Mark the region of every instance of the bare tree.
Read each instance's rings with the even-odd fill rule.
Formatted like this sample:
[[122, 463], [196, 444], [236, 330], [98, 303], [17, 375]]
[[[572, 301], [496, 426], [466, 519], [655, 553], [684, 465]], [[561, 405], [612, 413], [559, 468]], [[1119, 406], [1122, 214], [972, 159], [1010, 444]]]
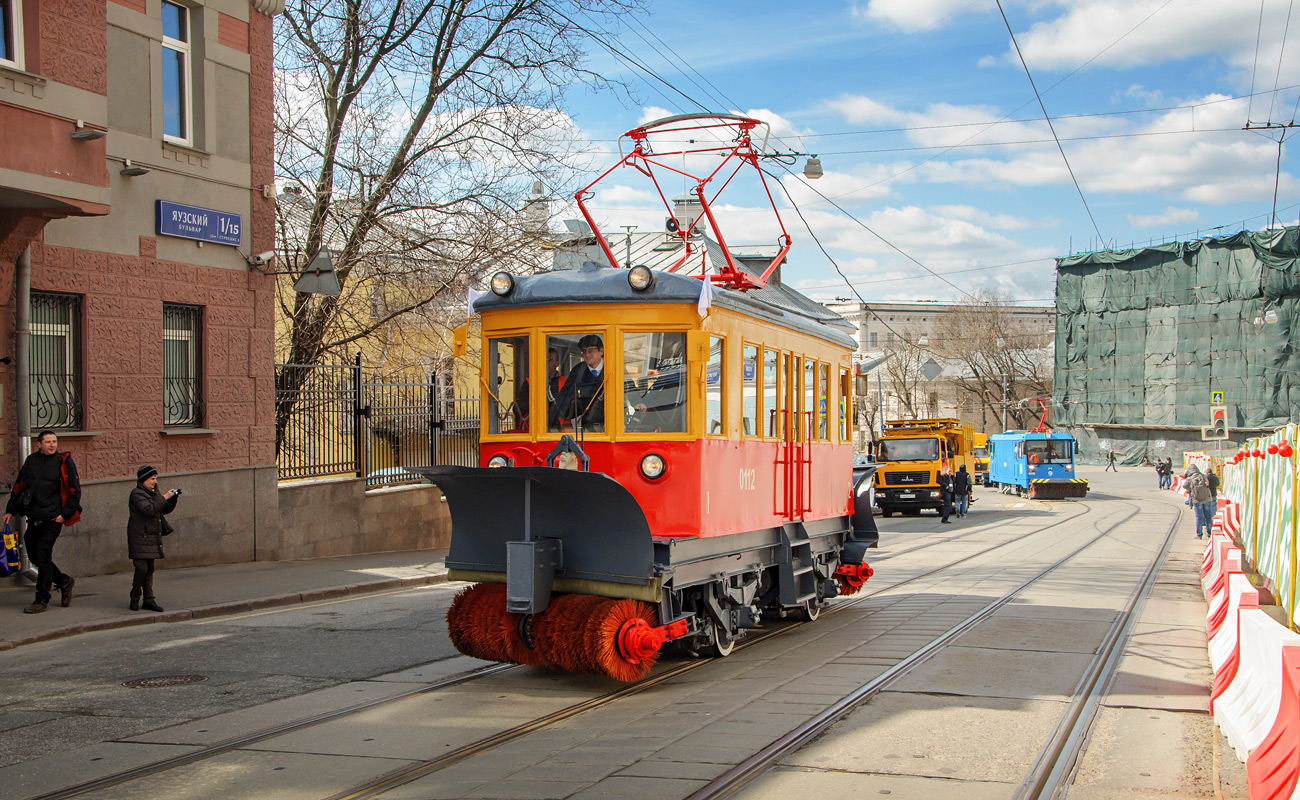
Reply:
[[[900, 335], [885, 345], [885, 360], [875, 372], [879, 377], [884, 394], [895, 399], [902, 410], [904, 418], [911, 419], [921, 418], [927, 415], [926, 409], [929, 385], [921, 369], [932, 356], [909, 337]], [[881, 420], [890, 418], [881, 409]]]
[[1047, 397], [1051, 395], [1052, 359], [1048, 349], [1054, 334], [1044, 329], [1037, 323], [1014, 315], [1008, 297], [987, 292], [963, 299], [951, 312], [938, 317], [935, 331], [936, 349], [945, 358], [960, 365], [951, 379], [960, 393], [965, 393], [971, 403], [984, 407], [994, 418], [1000, 420], [1005, 400], [1009, 421], [1014, 420], [1014, 427], [1026, 427], [1026, 421], [1036, 421], [1035, 411], [1022, 406], [1019, 401], [1031, 397]]
[[[586, 46], [601, 40], [601, 21], [635, 9], [637, 0], [299, 0], [289, 3], [276, 27], [276, 169], [299, 193], [280, 195], [278, 271], [297, 273], [324, 248], [330, 249], [342, 293], [336, 297], [294, 293], [291, 277], [282, 279], [279, 295], [283, 329], [277, 355], [289, 363], [312, 364], [406, 315], [422, 314], [434, 325], [444, 325], [469, 283], [495, 267], [528, 272], [542, 256], [535, 242], [545, 229], [544, 215], [525, 213], [534, 184], [560, 185], [572, 163], [572, 126], [559, 110], [563, 91], [576, 82], [603, 83], [583, 66]], [[293, 404], [277, 404], [277, 443]]]

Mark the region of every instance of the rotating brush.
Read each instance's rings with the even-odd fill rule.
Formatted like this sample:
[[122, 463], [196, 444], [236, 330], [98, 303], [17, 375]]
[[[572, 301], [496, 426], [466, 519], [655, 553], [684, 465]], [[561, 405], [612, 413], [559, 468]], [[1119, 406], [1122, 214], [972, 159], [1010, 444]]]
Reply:
[[546, 610], [535, 617], [533, 631], [534, 646], [544, 665], [556, 670], [575, 673], [603, 674], [601, 668], [594, 662], [584, 642], [583, 633], [586, 623], [594, 611], [607, 598], [586, 594], [562, 594], [554, 597]]
[[493, 627], [492, 621], [497, 617], [489, 609], [496, 604], [504, 611], [505, 588], [502, 584], [480, 583], [465, 588], [456, 595], [447, 613], [449, 638], [458, 651], [470, 657], [491, 661], [509, 661], [507, 651], [499, 644], [498, 637], [489, 635]]
[[618, 638], [625, 623], [634, 618], [641, 618], [651, 627], [658, 626], [656, 610], [648, 603], [627, 599], [610, 600], [599, 603], [584, 627], [584, 645], [585, 657], [591, 659], [600, 672], [623, 682], [634, 682], [647, 675], [660, 654], [655, 652], [642, 659], [640, 664], [631, 664], [621, 656], [618, 650]]
[[490, 601], [477, 608], [476, 622], [480, 626], [475, 634], [481, 637], [483, 645], [499, 655], [495, 660], [528, 665], [540, 664], [541, 660], [534, 650], [525, 645], [520, 635], [520, 625], [524, 615], [511, 613], [506, 610], [506, 587], [497, 583], [500, 591], [493, 594]]

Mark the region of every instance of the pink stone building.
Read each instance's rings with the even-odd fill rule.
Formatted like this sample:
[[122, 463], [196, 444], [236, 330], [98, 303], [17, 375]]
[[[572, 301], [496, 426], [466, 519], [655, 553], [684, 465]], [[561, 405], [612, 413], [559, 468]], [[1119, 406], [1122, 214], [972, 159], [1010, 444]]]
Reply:
[[13, 479], [31, 432], [53, 428], [78, 462], [84, 486], [82, 523], [66, 531], [59, 545], [59, 563], [74, 575], [129, 569], [125, 547], [126, 500], [138, 465], [152, 464], [163, 474], [161, 485], [184, 487], [165, 566], [249, 560], [276, 535], [278, 518], [273, 426], [274, 279], [249, 261], [274, 245], [272, 17], [284, 7], [279, 0], [0, 0], [0, 299], [0, 415], [0, 488]]

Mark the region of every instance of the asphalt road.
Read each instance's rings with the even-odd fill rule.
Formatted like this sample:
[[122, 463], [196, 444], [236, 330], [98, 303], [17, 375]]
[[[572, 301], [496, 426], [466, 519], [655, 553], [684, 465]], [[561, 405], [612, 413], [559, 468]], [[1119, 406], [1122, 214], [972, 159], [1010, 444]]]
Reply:
[[[441, 584], [179, 624], [125, 628], [26, 646], [0, 655], [0, 767], [214, 715], [433, 662], [457, 655], [446, 638], [445, 612], [457, 587]], [[130, 688], [122, 684], [136, 679], [202, 675], [202, 682], [172, 687]]]

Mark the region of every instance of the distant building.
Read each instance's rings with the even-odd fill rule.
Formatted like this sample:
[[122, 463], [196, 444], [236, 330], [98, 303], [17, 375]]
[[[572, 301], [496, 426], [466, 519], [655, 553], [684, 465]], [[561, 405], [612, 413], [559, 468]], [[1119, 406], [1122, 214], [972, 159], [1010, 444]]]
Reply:
[[[273, 165], [272, 16], [283, 9], [283, 0], [208, 3], [204, 0], [5, 0], [0, 3], [0, 316], [8, 339], [0, 380], [4, 393], [0, 476], [11, 481], [31, 434], [46, 427], [58, 431], [61, 448], [74, 452], [85, 485], [83, 521], [65, 533], [59, 563], [73, 575], [129, 569], [123, 537], [127, 496], [139, 465], [152, 464], [163, 474], [163, 485], [185, 487], [167, 552], [170, 566], [248, 559], [277, 531], [273, 409], [273, 278], [250, 267], [247, 257], [274, 248]], [[31, 375], [21, 386], [16, 381], [20, 359]], [[30, 335], [17, 329], [28, 318]]]
[[962, 341], [942, 341], [940, 331], [947, 316], [972, 313], [970, 306], [924, 301], [908, 302], [842, 302], [827, 304], [855, 325], [859, 347], [855, 358], [860, 376], [866, 376], [866, 392], [859, 399], [859, 448], [876, 439], [884, 420], [934, 417], [957, 418], [971, 423], [977, 431], [990, 434], [1038, 420], [1038, 411], [1025, 409], [1020, 400], [1049, 392], [1052, 360], [1050, 338], [1054, 328], [1055, 308], [1043, 306], [1009, 306], [1000, 308], [1009, 328], [1038, 340], [1037, 345], [1017, 352], [1015, 361], [1023, 369], [1005, 370], [993, 378], [977, 379], [967, 364], [946, 354], [963, 347]]
[[1102, 251], [1057, 259], [1057, 318], [1054, 393], [1058, 418], [1080, 441], [1083, 454], [1096, 460], [1112, 449], [1124, 463], [1137, 463], [1143, 458], [1178, 457], [1183, 451], [1234, 447], [1201, 440], [1201, 428], [1210, 424], [1211, 393], [1222, 392], [1232, 441], [1270, 430], [1300, 416], [1300, 256], [1300, 227], [1277, 229], [1118, 251]]

